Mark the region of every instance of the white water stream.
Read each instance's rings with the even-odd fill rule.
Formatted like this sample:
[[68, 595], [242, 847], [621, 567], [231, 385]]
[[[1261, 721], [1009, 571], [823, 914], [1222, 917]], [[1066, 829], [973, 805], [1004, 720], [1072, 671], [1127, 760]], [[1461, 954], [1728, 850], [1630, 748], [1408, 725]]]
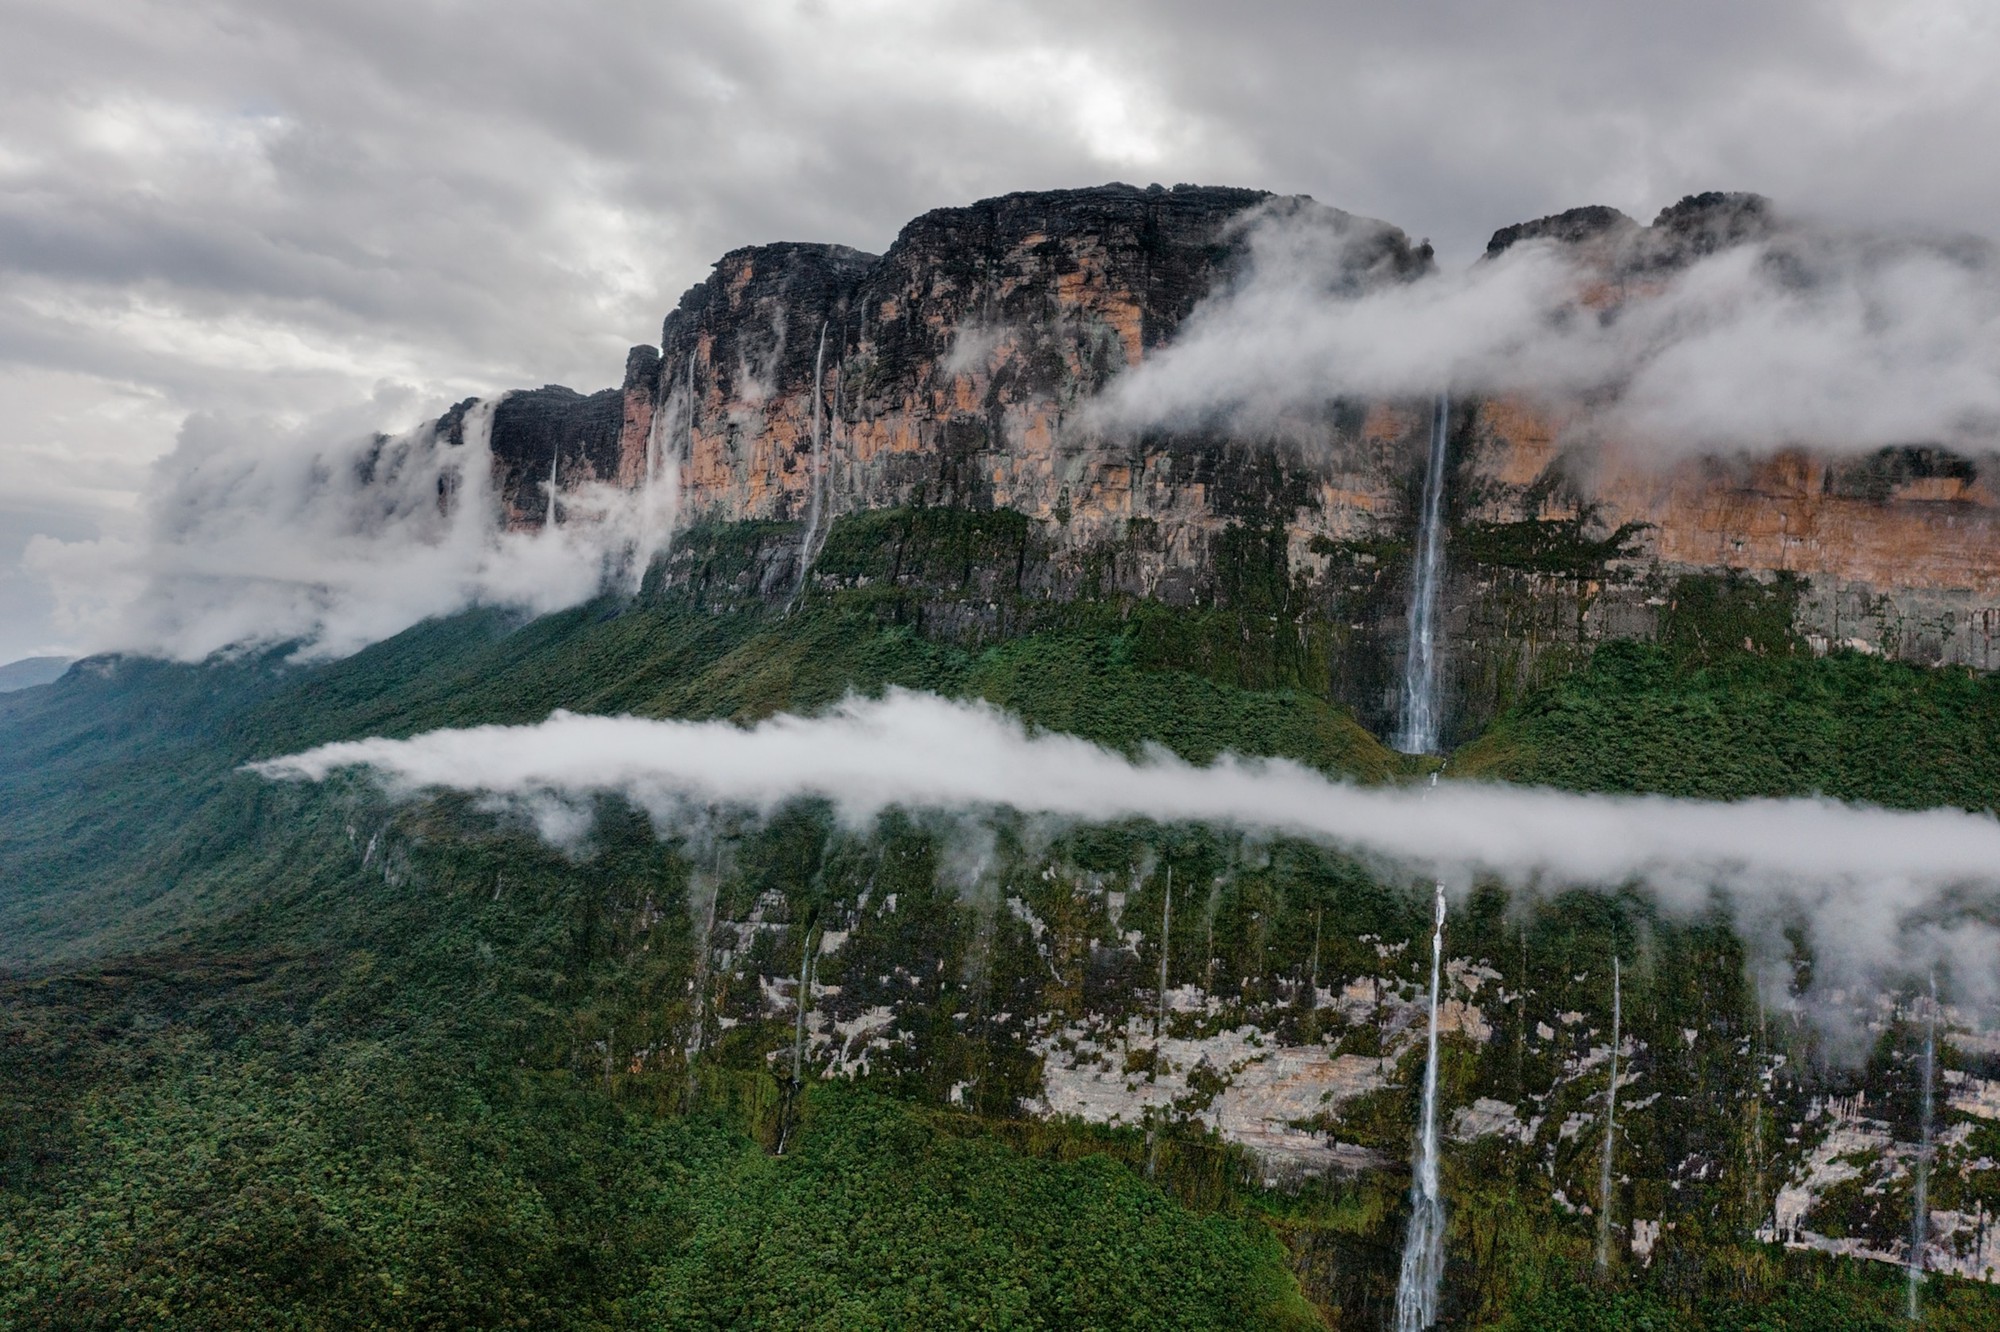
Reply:
[[1604, 1128], [1600, 1166], [1598, 1230], [1595, 1267], [1603, 1275], [1609, 1270], [1612, 1229], [1612, 1197], [1616, 1126], [1615, 1116], [1622, 1010], [1620, 959], [1613, 955], [1613, 1001], [1609, 1077], [1606, 1093]]
[[1396, 1297], [1394, 1326], [1397, 1332], [1424, 1332], [1436, 1323], [1444, 1259], [1445, 1211], [1441, 1193], [1437, 1107], [1438, 1059], [1438, 1026], [1446, 900], [1441, 882], [1435, 888], [1434, 923], [1427, 1051], [1421, 1114], [1411, 1189], [1411, 1208]]
[[806, 525], [799, 553], [799, 579], [793, 595], [794, 599], [802, 592], [816, 555], [815, 544], [822, 517], [825, 464], [825, 430], [823, 394], [823, 367], [829, 321], [822, 321], [815, 360], [812, 407], [811, 442], [811, 474], [808, 480], [808, 501]]
[[1931, 978], [1923, 1055], [1920, 1120], [1921, 1135], [1913, 1182], [1911, 1239], [1907, 1265], [1906, 1296], [1906, 1316], [1912, 1323], [1920, 1318], [1920, 1290], [1924, 1280], [1924, 1253], [1928, 1238], [1928, 1177], [1934, 1146], [1934, 1115], [1937, 1011], [1938, 1003], [1935, 973]]
[[1404, 753], [1422, 754], [1434, 752], [1439, 742], [1437, 619], [1443, 568], [1443, 496], [1449, 409], [1448, 395], [1439, 394], [1434, 404], [1408, 622], [1408, 639], [1403, 679], [1400, 724], [1396, 747]]

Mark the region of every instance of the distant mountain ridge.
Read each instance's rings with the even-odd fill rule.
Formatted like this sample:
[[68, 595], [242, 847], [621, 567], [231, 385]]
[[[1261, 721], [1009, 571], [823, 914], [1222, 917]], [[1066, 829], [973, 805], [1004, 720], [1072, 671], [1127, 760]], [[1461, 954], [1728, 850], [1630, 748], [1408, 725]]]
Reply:
[[73, 662], [71, 658], [57, 656], [35, 656], [0, 664], [0, 692], [8, 692], [38, 686], [59, 679]]

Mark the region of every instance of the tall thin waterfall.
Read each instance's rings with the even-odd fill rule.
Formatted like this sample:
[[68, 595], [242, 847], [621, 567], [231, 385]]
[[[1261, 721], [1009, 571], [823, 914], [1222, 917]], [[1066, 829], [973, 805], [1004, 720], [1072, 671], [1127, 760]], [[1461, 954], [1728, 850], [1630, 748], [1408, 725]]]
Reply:
[[[676, 420], [674, 376], [664, 368], [645, 445], [645, 468], [642, 486], [636, 549], [630, 574], [632, 592], [640, 591], [651, 562], [672, 542], [677, 524], [679, 503], [681, 447], [675, 435]], [[691, 382], [684, 408], [690, 421], [693, 413]], [[692, 355], [688, 364], [692, 372]]]
[[823, 364], [829, 321], [823, 320], [815, 360], [813, 388], [811, 437], [812, 447], [807, 519], [799, 557], [799, 583], [794, 595], [803, 589], [815, 555], [814, 544], [821, 521], [825, 470], [824, 442]]
[[1920, 1117], [1921, 1139], [1914, 1175], [1912, 1205], [1912, 1232], [1907, 1265], [1906, 1314], [1910, 1321], [1918, 1321], [1920, 1288], [1924, 1279], [1924, 1252], [1928, 1237], [1928, 1175], [1933, 1152], [1936, 1039], [1938, 1003], [1935, 973], [1930, 976], [1929, 1001], [1922, 1065], [1922, 1083]]
[[[709, 973], [722, 880], [723, 852], [722, 843], [718, 838], [713, 869], [708, 886], [706, 920], [698, 939], [694, 971], [691, 987], [691, 1023], [685, 1054], [687, 1078], [683, 1096], [683, 1108], [693, 1110], [697, 1100], [700, 1079], [699, 1056], [703, 1053], [707, 1010]], [[694, 891], [696, 884], [692, 875], [689, 884], [690, 893]]]
[[549, 496], [547, 512], [545, 516], [544, 531], [553, 529], [557, 521], [557, 499], [559, 456], [559, 446], [552, 451], [551, 469], [548, 485]]
[[792, 1121], [796, 1112], [796, 1102], [803, 1089], [804, 1056], [808, 1013], [812, 1004], [811, 989], [816, 948], [812, 924], [809, 920], [802, 947], [802, 954], [796, 994], [796, 1025], [791, 1077], [781, 1111], [781, 1121], [776, 1153], [783, 1156]]
[[1438, 744], [1438, 661], [1436, 629], [1443, 564], [1443, 498], [1449, 403], [1448, 395], [1442, 393], [1435, 399], [1413, 578], [1397, 748], [1406, 753], [1420, 754], [1434, 752]]
[[1427, 1050], [1421, 1116], [1411, 1188], [1411, 1208], [1395, 1303], [1395, 1332], [1424, 1332], [1435, 1324], [1444, 1262], [1445, 1211], [1441, 1193], [1437, 1115], [1438, 1025], [1446, 900], [1441, 882], [1435, 888], [1434, 922]]
[[1172, 890], [1172, 866], [1168, 865], [1166, 872], [1163, 903], [1162, 932], [1158, 1003], [1154, 1026], [1154, 1039], [1157, 1044], [1165, 1024], [1168, 1004], [1169, 966], [1170, 958]]
[[1609, 1272], [1612, 1229], [1612, 1197], [1615, 1139], [1615, 1105], [1618, 1080], [1619, 1049], [1621, 1041], [1621, 976], [1619, 959], [1613, 954], [1613, 1004], [1610, 1060], [1604, 1119], [1604, 1132], [1600, 1165], [1598, 1229], [1595, 1267], [1601, 1276]]
[[[1153, 1027], [1154, 1078], [1160, 1071], [1160, 1043], [1166, 1021], [1169, 998], [1169, 970], [1171, 941], [1172, 869], [1171, 864], [1167, 868], [1163, 904], [1160, 972], [1156, 1014]], [[1153, 1178], [1157, 1167], [1157, 1125], [1149, 1114], [1146, 1137], [1147, 1156], [1146, 1177]]]

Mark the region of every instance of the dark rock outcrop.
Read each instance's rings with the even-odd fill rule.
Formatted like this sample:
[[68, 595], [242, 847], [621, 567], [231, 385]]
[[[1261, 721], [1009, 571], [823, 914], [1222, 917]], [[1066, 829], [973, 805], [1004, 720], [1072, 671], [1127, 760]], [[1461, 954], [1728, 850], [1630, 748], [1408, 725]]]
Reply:
[[543, 487], [553, 472], [561, 489], [589, 480], [612, 480], [618, 475], [625, 394], [614, 388], [585, 396], [560, 385], [509, 394], [494, 410], [491, 444], [503, 508], [511, 524], [538, 526], [549, 517], [549, 497]]
[[690, 289], [667, 317], [662, 330], [662, 362], [674, 376], [683, 373], [690, 355], [699, 355], [707, 374], [701, 392], [758, 403], [787, 389], [810, 383], [818, 350], [818, 334], [823, 323], [843, 323], [855, 292], [879, 257], [837, 244], [777, 243], [737, 249], [721, 257], [709, 278]]
[[1770, 239], [1786, 230], [1766, 197], [1748, 193], [1708, 192], [1687, 196], [1662, 210], [1649, 227], [1642, 227], [1617, 209], [1601, 205], [1586, 206], [1501, 228], [1490, 237], [1483, 257], [1493, 259], [1522, 242], [1544, 239], [1577, 249], [1610, 277], [1639, 277], [1685, 267], [1700, 259], [1737, 245]]
[[1577, 245], [1606, 239], [1620, 240], [1639, 228], [1635, 221], [1617, 209], [1601, 205], [1589, 205], [1502, 228], [1493, 233], [1485, 249], [1485, 257], [1491, 260], [1516, 244], [1531, 240], [1547, 239], [1568, 245]]
[[1683, 197], [1680, 201], [1663, 209], [1653, 222], [1655, 252], [1661, 262], [1683, 263], [1743, 243], [1769, 238], [1782, 227], [1767, 198], [1753, 193], [1731, 192], [1706, 192]]

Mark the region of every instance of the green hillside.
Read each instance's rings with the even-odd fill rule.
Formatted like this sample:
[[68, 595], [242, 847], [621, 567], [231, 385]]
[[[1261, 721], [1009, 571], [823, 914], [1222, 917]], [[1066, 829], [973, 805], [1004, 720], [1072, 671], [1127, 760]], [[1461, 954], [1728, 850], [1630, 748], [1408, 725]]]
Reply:
[[[124, 659], [86, 662], [59, 683], [0, 698], [0, 1327], [1378, 1327], [1394, 1277], [1403, 1178], [1264, 1189], [1243, 1154], [1186, 1125], [1145, 1135], [1021, 1117], [1040, 1076], [1023, 1025], [1130, 1008], [1158, 964], [1161, 873], [1214, 883], [1205, 936], [1174, 934], [1169, 969], [1305, 1040], [1327, 1019], [1285, 1005], [1307, 965], [1341, 975], [1384, 965], [1370, 939], [1408, 940], [1426, 927], [1419, 897], [1319, 848], [1195, 828], [999, 829], [985, 899], [947, 884], [952, 830], [901, 816], [857, 832], [807, 803], [764, 823], [661, 829], [612, 800], [583, 847], [551, 849], [521, 820], [454, 796], [393, 807], [359, 776], [310, 787], [262, 782], [241, 764], [334, 739], [588, 711], [749, 719], [896, 685], [994, 701], [1034, 723], [1128, 749], [1154, 740], [1190, 758], [1277, 753], [1370, 782], [1415, 774], [1313, 686], [1313, 655], [1265, 613], [991, 596], [980, 580], [1007, 538], [1004, 516], [879, 514], [835, 526], [817, 587], [792, 601], [757, 591], [766, 528], [717, 529], [682, 546], [671, 584], [530, 621], [487, 609], [424, 625], [339, 662], [297, 666], [280, 650], [194, 667]], [[1583, 669], [1507, 713], [1452, 769], [1581, 788], [1724, 795], [1819, 792], [1896, 804], [1990, 805], [2000, 770], [1994, 681], [1856, 658], [1698, 653], [1609, 644]], [[1747, 1054], [1647, 1065], [1666, 1099], [1631, 1122], [1630, 1203], [1681, 1220], [1646, 1268], [1620, 1269], [1611, 1295], [1589, 1279], [1590, 1222], [1540, 1202], [1542, 1164], [1482, 1142], [1448, 1162], [1458, 1327], [1877, 1328], [1900, 1311], [1900, 1287], [1877, 1267], [1806, 1259], [1748, 1243]], [[1519, 1003], [1494, 1008], [1490, 1043], [1451, 1042], [1445, 1074], [1453, 1102], [1523, 1095], [1561, 1062], [1526, 1039], [1543, 1014], [1605, 1007], [1600, 961], [1614, 945], [1633, 958], [1628, 1029], [1667, 1052], [1681, 1029], [1752, 1031], [1742, 949], [1722, 920], [1667, 920], [1637, 897], [1579, 894], [1519, 910], [1488, 889], [1453, 918], [1455, 948], [1489, 959]], [[908, 1037], [879, 1052], [860, 1086], [787, 1087], [790, 1022], [764, 1014], [758, 985], [797, 973], [801, 942], [837, 920], [847, 939], [819, 979], [854, 1006], [903, 1003]], [[1356, 1107], [1342, 1135], [1395, 1159], [1408, 1148], [1412, 1105], [1395, 1090]], [[1927, 1327], [1992, 1327], [2000, 1304], [1985, 1288], [1936, 1281]], [[1085, 883], [1130, 878], [1136, 953], [1092, 950], [1111, 930]], [[720, 919], [768, 921], [712, 972], [703, 903]], [[1588, 1169], [1588, 1137], [1562, 1140], [1551, 1170]], [[1856, 1078], [1883, 1077], [1908, 1051], [1890, 1039]], [[1792, 1027], [1770, 1036], [1812, 1066], [1812, 1035]], [[1587, 1092], [1571, 1085], [1546, 1107], [1551, 1131]], [[1356, 1026], [1337, 1048], [1364, 1055], [1380, 1035]], [[1666, 1183], [1680, 1162], [1700, 1157], [1716, 1172]], [[1047, 938], [997, 901], [1020, 900]]]

